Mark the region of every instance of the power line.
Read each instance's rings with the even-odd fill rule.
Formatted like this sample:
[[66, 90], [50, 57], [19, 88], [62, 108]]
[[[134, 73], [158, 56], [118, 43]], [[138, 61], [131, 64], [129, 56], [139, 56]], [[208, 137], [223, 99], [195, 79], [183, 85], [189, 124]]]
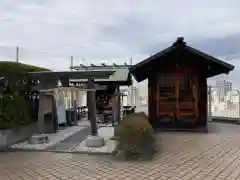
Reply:
[[[28, 49], [17, 46], [18, 47], [10, 46], [6, 46], [0, 45], [0, 50], [4, 50], [2, 52], [4, 56], [7, 56], [8, 58], [15, 59], [16, 62], [19, 62], [20, 58], [20, 52], [21, 54], [21, 58], [22, 60], [26, 59], [30, 59], [41, 58], [41, 56], [45, 56], [51, 58], [53, 59], [51, 60], [58, 59], [65, 60], [69, 61], [67, 57], [67, 55], [45, 52], [38, 51], [33, 49]], [[88, 64], [91, 62], [85, 60], [85, 58], [82, 58], [78, 56], [74, 56], [74, 58], [80, 59], [76, 61], [81, 62]], [[72, 55], [71, 58], [71, 66], [73, 66], [73, 60], [74, 60]], [[130, 65], [132, 65], [132, 58], [130, 58]]]
[[[43, 56], [50, 57], [56, 59], [64, 59], [64, 56], [66, 55], [60, 55], [55, 53], [43, 52], [31, 49], [28, 49], [17, 46], [18, 48], [18, 53], [17, 53], [15, 49], [17, 47], [7, 46], [0, 46], [0, 49], [12, 49], [14, 54], [15, 54], [15, 58], [13, 58], [19, 61], [19, 54], [20, 54], [19, 52], [21, 52], [21, 58], [25, 58], [24, 59], [28, 56], [26, 55], [35, 56]], [[90, 63], [83, 58], [80, 58], [82, 59], [77, 61], [83, 62], [87, 64], [88, 64]], [[9, 54], [8, 52], [8, 55], [10, 58]], [[32, 58], [34, 57], [29, 57]], [[18, 54], [18, 56], [16, 55]], [[67, 55], [66, 56], [67, 58]]]

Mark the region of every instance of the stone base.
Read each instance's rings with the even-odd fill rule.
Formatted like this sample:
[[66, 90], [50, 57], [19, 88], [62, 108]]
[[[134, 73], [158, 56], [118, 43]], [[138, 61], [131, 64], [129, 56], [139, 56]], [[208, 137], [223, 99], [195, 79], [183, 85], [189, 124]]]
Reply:
[[91, 136], [87, 136], [85, 143], [86, 146], [89, 147], [100, 147], [104, 146], [105, 142], [104, 143], [104, 138], [99, 136], [93, 136], [89, 135]]
[[235, 122], [237, 123], [235, 124], [240, 125], [240, 121], [239, 120]]
[[34, 135], [29, 139], [28, 143], [29, 141], [29, 144], [42, 144], [50, 142], [49, 141], [48, 136], [43, 134], [36, 134], [38, 135]]

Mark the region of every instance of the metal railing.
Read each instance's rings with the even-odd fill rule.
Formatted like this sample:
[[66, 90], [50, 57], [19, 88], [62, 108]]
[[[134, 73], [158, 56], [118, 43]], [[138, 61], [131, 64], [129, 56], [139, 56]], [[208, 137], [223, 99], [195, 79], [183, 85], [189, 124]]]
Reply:
[[[210, 121], [213, 119], [237, 120], [240, 120], [240, 89], [235, 88], [231, 89], [223, 86], [209, 86], [208, 89], [208, 105], [207, 109], [208, 113], [208, 120]], [[138, 97], [134, 97], [133, 99], [140, 99], [140, 106], [135, 110], [139, 111], [142, 111], [147, 112], [148, 103], [148, 99], [147, 95], [143, 94], [145, 95], [138, 95]], [[132, 95], [136, 96], [136, 93]], [[132, 97], [128, 97], [126, 98], [130, 98]], [[132, 105], [136, 105], [135, 103]]]
[[240, 119], [240, 90], [238, 89], [226, 89], [226, 87], [216, 86], [209, 86], [208, 89], [208, 114], [209, 120], [212, 120], [213, 118], [218, 119], [227, 119], [231, 120], [232, 119], [236, 119], [236, 120]]

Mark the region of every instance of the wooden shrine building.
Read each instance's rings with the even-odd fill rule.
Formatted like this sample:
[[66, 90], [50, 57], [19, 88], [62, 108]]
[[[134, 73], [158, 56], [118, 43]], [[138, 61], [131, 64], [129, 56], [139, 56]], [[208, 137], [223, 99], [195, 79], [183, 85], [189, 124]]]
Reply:
[[207, 123], [207, 115], [208, 117], [207, 102], [207, 78], [209, 78], [223, 73], [227, 74], [234, 69], [234, 66], [215, 58], [189, 46], [185, 43], [183, 38], [179, 38], [171, 46], [139, 63], [131, 67], [131, 72], [138, 82], [148, 79], [148, 113], [150, 122], [154, 128], [175, 129], [183, 128], [186, 129], [198, 128], [203, 127], [205, 130]]
[[[118, 102], [119, 102], [118, 106], [120, 110], [120, 103], [122, 100], [123, 96], [124, 95], [120, 93], [120, 86], [128, 86], [132, 85], [132, 77], [130, 73], [129, 68], [130, 66], [125, 63], [126, 64], [119, 65], [114, 63], [111, 65], [107, 65], [103, 63], [100, 65], [91, 64], [90, 66], [87, 66], [80, 64], [80, 66], [74, 66], [69, 68], [76, 71], [74, 72], [93, 72], [91, 73], [98, 72], [104, 72], [104, 73], [109, 75], [108, 77], [95, 79], [94, 82], [95, 86], [99, 88], [98, 89], [95, 94], [96, 106], [97, 114], [100, 115], [104, 116], [104, 120], [108, 120], [112, 119], [112, 113], [113, 115], [112, 108], [112, 97], [117, 94]], [[89, 81], [85, 78], [80, 78], [76, 79], [70, 79], [70, 83], [74, 86], [76, 87], [83, 86], [87, 85], [87, 81]], [[124, 110], [127, 110], [132, 107], [124, 107]]]

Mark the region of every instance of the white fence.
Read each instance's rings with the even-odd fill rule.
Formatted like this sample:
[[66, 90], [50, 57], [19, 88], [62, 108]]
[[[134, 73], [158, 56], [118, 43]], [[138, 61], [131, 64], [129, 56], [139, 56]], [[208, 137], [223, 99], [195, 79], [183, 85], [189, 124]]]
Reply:
[[[232, 89], [226, 90], [226, 87], [222, 87], [212, 86], [208, 88], [208, 117], [210, 121], [212, 118], [221, 119], [240, 119], [240, 90], [238, 89]], [[125, 98], [130, 99], [134, 99], [134, 101], [132, 101], [132, 105], [134, 105], [137, 107], [137, 111], [143, 111], [147, 113], [148, 105], [148, 96], [147, 91], [142, 91], [136, 88], [134, 93], [131, 94], [135, 96], [134, 98], [128, 97]], [[140, 92], [145, 92], [143, 93], [138, 93]], [[137, 102], [139, 103], [137, 106]]]
[[233, 89], [227, 90], [223, 88], [225, 87], [213, 86], [208, 88], [208, 108], [209, 116], [213, 118], [232, 118], [236, 119], [240, 118], [240, 109], [239, 111], [240, 105], [240, 93], [239, 89]]

